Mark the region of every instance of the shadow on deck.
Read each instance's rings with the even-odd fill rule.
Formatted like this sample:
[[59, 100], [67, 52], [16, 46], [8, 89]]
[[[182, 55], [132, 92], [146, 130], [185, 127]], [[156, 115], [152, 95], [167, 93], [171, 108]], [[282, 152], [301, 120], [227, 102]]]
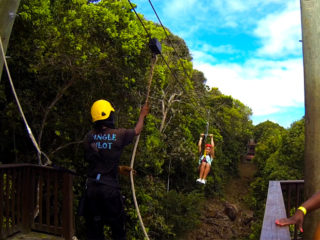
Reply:
[[15, 234], [12, 236], [7, 238], [7, 240], [64, 240], [64, 238], [59, 237], [50, 235], [43, 233], [31, 232], [29, 233], [19, 233]]

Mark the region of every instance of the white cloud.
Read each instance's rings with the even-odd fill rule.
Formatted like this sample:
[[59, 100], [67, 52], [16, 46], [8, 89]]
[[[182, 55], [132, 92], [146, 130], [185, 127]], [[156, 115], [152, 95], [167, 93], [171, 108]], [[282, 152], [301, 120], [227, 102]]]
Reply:
[[216, 62], [216, 58], [215, 58], [211, 55], [203, 51], [193, 51], [192, 53], [192, 57], [195, 59], [200, 59], [205, 62], [207, 63], [211, 62], [210, 63]]
[[198, 51], [200, 51], [207, 54], [216, 54], [214, 53], [223, 54], [233, 54], [239, 52], [239, 50], [232, 48], [234, 47], [230, 44], [223, 45], [217, 46], [213, 46], [205, 42], [202, 42], [202, 41], [192, 45], [196, 45], [197, 48], [198, 46]]
[[262, 40], [263, 46], [258, 50], [257, 54], [261, 56], [280, 57], [288, 55], [301, 55], [302, 51], [302, 46], [299, 41], [301, 38], [301, 22], [300, 9], [296, 4], [290, 3], [285, 11], [281, 13], [268, 15], [267, 17], [259, 21], [257, 27], [254, 31], [254, 34]]
[[163, 13], [165, 11], [167, 16], [176, 17], [174, 18], [181, 16], [181, 15], [186, 16], [193, 12], [191, 11], [197, 7], [197, 1], [195, 0], [172, 0], [174, 1], [169, 1], [165, 2], [164, 9]]
[[[236, 52], [238, 52], [238, 50], [234, 49], [232, 45], [228, 44], [226, 45], [222, 45], [217, 47], [213, 47], [211, 50], [214, 53], [223, 53], [232, 54]], [[210, 48], [208, 49], [210, 50]]]
[[[255, 52], [254, 56], [264, 57], [263, 59], [259, 58], [246, 59], [243, 63], [222, 63], [218, 64], [212, 62], [210, 63], [204, 59], [198, 58], [199, 54], [194, 57], [194, 64], [195, 68], [203, 72], [207, 80], [207, 85], [211, 87], [218, 87], [223, 94], [230, 95], [239, 100], [251, 108], [254, 116], [263, 116], [278, 113], [286, 108], [295, 107], [300, 107], [304, 105], [303, 68], [302, 56], [302, 47], [299, 41], [301, 37], [300, 10], [297, 4], [292, 1], [276, 1], [279, 3], [288, 3], [283, 11], [269, 14], [258, 22], [256, 29], [254, 31], [255, 35], [261, 39], [263, 46]], [[271, 2], [249, 1], [247, 7], [259, 6], [256, 4], [267, 4]], [[236, 8], [238, 1], [234, 1], [234, 5], [233, 10], [246, 11], [246, 9]], [[295, 56], [295, 58], [288, 58], [284, 60], [276, 60], [287, 56]], [[224, 3], [228, 4], [228, 0]], [[201, 50], [206, 50], [206, 47]]]
[[[178, 0], [164, 1], [163, 0], [163, 5], [161, 8], [162, 13], [161, 15], [169, 21], [172, 21], [176, 24], [184, 26], [191, 26], [191, 24], [201, 24], [203, 28], [213, 31], [222, 27], [236, 28], [238, 27], [245, 28], [256, 24], [256, 20], [270, 11], [269, 6], [278, 6], [277, 11], [280, 11], [288, 5], [290, 5], [294, 2], [300, 2], [296, 0], [248, 0], [244, 2], [243, 0], [203, 0], [199, 1], [191, 0]], [[159, 7], [162, 4], [158, 3]]]
[[[301, 33], [300, 2], [296, 0], [241, 0], [154, 0], [153, 2], [164, 24], [170, 28], [172, 32], [184, 38], [192, 54], [194, 68], [202, 71], [207, 79], [207, 84], [211, 87], [218, 87], [222, 93], [238, 99], [253, 110], [253, 118], [264, 119], [273, 116], [285, 116], [287, 122], [294, 118], [285, 114], [288, 109], [303, 108], [304, 102], [303, 70], [302, 55]], [[262, 45], [257, 47], [258, 42]], [[255, 41], [250, 44], [250, 40]]]
[[265, 115], [277, 112], [283, 107], [300, 106], [304, 102], [303, 81], [303, 67], [301, 59], [297, 59], [284, 61], [273, 61], [253, 59], [248, 61], [244, 65], [230, 63], [213, 65], [202, 63], [195, 63], [195, 68], [203, 72], [207, 80], [207, 85], [211, 87], [218, 87], [223, 94], [230, 95], [244, 103], [252, 109], [254, 115]]

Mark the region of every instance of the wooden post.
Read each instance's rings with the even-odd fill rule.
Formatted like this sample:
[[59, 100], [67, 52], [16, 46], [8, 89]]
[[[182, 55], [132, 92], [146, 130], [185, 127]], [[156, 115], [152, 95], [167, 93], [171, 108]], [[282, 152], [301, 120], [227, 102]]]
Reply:
[[[305, 107], [306, 111], [305, 116], [305, 156], [304, 154], [305, 164], [304, 174], [305, 180], [305, 197], [308, 198], [316, 192], [320, 190], [320, 141], [320, 13], [320, 0], [300, 0], [301, 8], [302, 30], [304, 70], [305, 94]], [[320, 211], [316, 211], [310, 214], [305, 218], [304, 229], [304, 239], [312, 239], [318, 222], [320, 218]]]
[[63, 215], [62, 223], [63, 227], [63, 237], [67, 240], [71, 240], [74, 235], [74, 227], [73, 206], [73, 176], [66, 172], [64, 173], [63, 174], [63, 209], [62, 207]]
[[3, 189], [4, 189], [3, 187], [4, 175], [5, 171], [1, 170], [0, 173], [0, 239], [4, 239], [4, 234], [3, 221], [4, 217], [3, 212], [4, 207], [2, 206], [4, 206]]
[[30, 180], [32, 176], [31, 175], [31, 168], [27, 167], [26, 166], [23, 170], [23, 175], [22, 177], [24, 186], [22, 188], [22, 197], [23, 201], [22, 202], [22, 224], [21, 228], [22, 232], [26, 233], [31, 231], [31, 225], [33, 209], [32, 208], [31, 195], [32, 197], [33, 193], [31, 190], [31, 182]]
[[[4, 52], [6, 52], [12, 28], [16, 14], [20, 1], [21, 0], [1, 0], [0, 3], [0, 37], [1, 37], [4, 49]], [[2, 57], [0, 57], [0, 78], [1, 80], [1, 76], [4, 62]]]

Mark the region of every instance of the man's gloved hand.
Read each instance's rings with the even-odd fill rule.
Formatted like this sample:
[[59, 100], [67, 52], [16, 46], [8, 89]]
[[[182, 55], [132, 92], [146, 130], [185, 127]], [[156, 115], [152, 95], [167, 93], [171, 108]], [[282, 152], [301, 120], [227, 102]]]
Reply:
[[130, 167], [128, 166], [119, 166], [118, 170], [119, 172], [119, 174], [127, 176], [129, 176], [131, 171], [133, 171], [133, 175], [134, 174], [137, 172]]

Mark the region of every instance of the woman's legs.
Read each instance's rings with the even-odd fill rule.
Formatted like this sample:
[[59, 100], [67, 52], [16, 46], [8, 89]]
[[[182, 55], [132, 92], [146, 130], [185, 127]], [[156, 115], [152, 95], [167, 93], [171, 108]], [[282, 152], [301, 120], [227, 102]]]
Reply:
[[210, 171], [210, 164], [209, 163], [205, 163], [204, 171], [202, 177], [203, 180], [206, 180], [206, 178]]
[[199, 167], [199, 178], [202, 179], [205, 171], [206, 163], [207, 162], [202, 162], [200, 166]]
[[199, 177], [200, 179], [204, 179], [205, 180], [210, 171], [210, 164], [206, 162], [202, 162], [200, 166], [200, 172]]
[[199, 179], [198, 177], [197, 182], [199, 182], [205, 184], [206, 182], [206, 178], [210, 171], [210, 164], [206, 162], [202, 162], [200, 166], [199, 167]]

